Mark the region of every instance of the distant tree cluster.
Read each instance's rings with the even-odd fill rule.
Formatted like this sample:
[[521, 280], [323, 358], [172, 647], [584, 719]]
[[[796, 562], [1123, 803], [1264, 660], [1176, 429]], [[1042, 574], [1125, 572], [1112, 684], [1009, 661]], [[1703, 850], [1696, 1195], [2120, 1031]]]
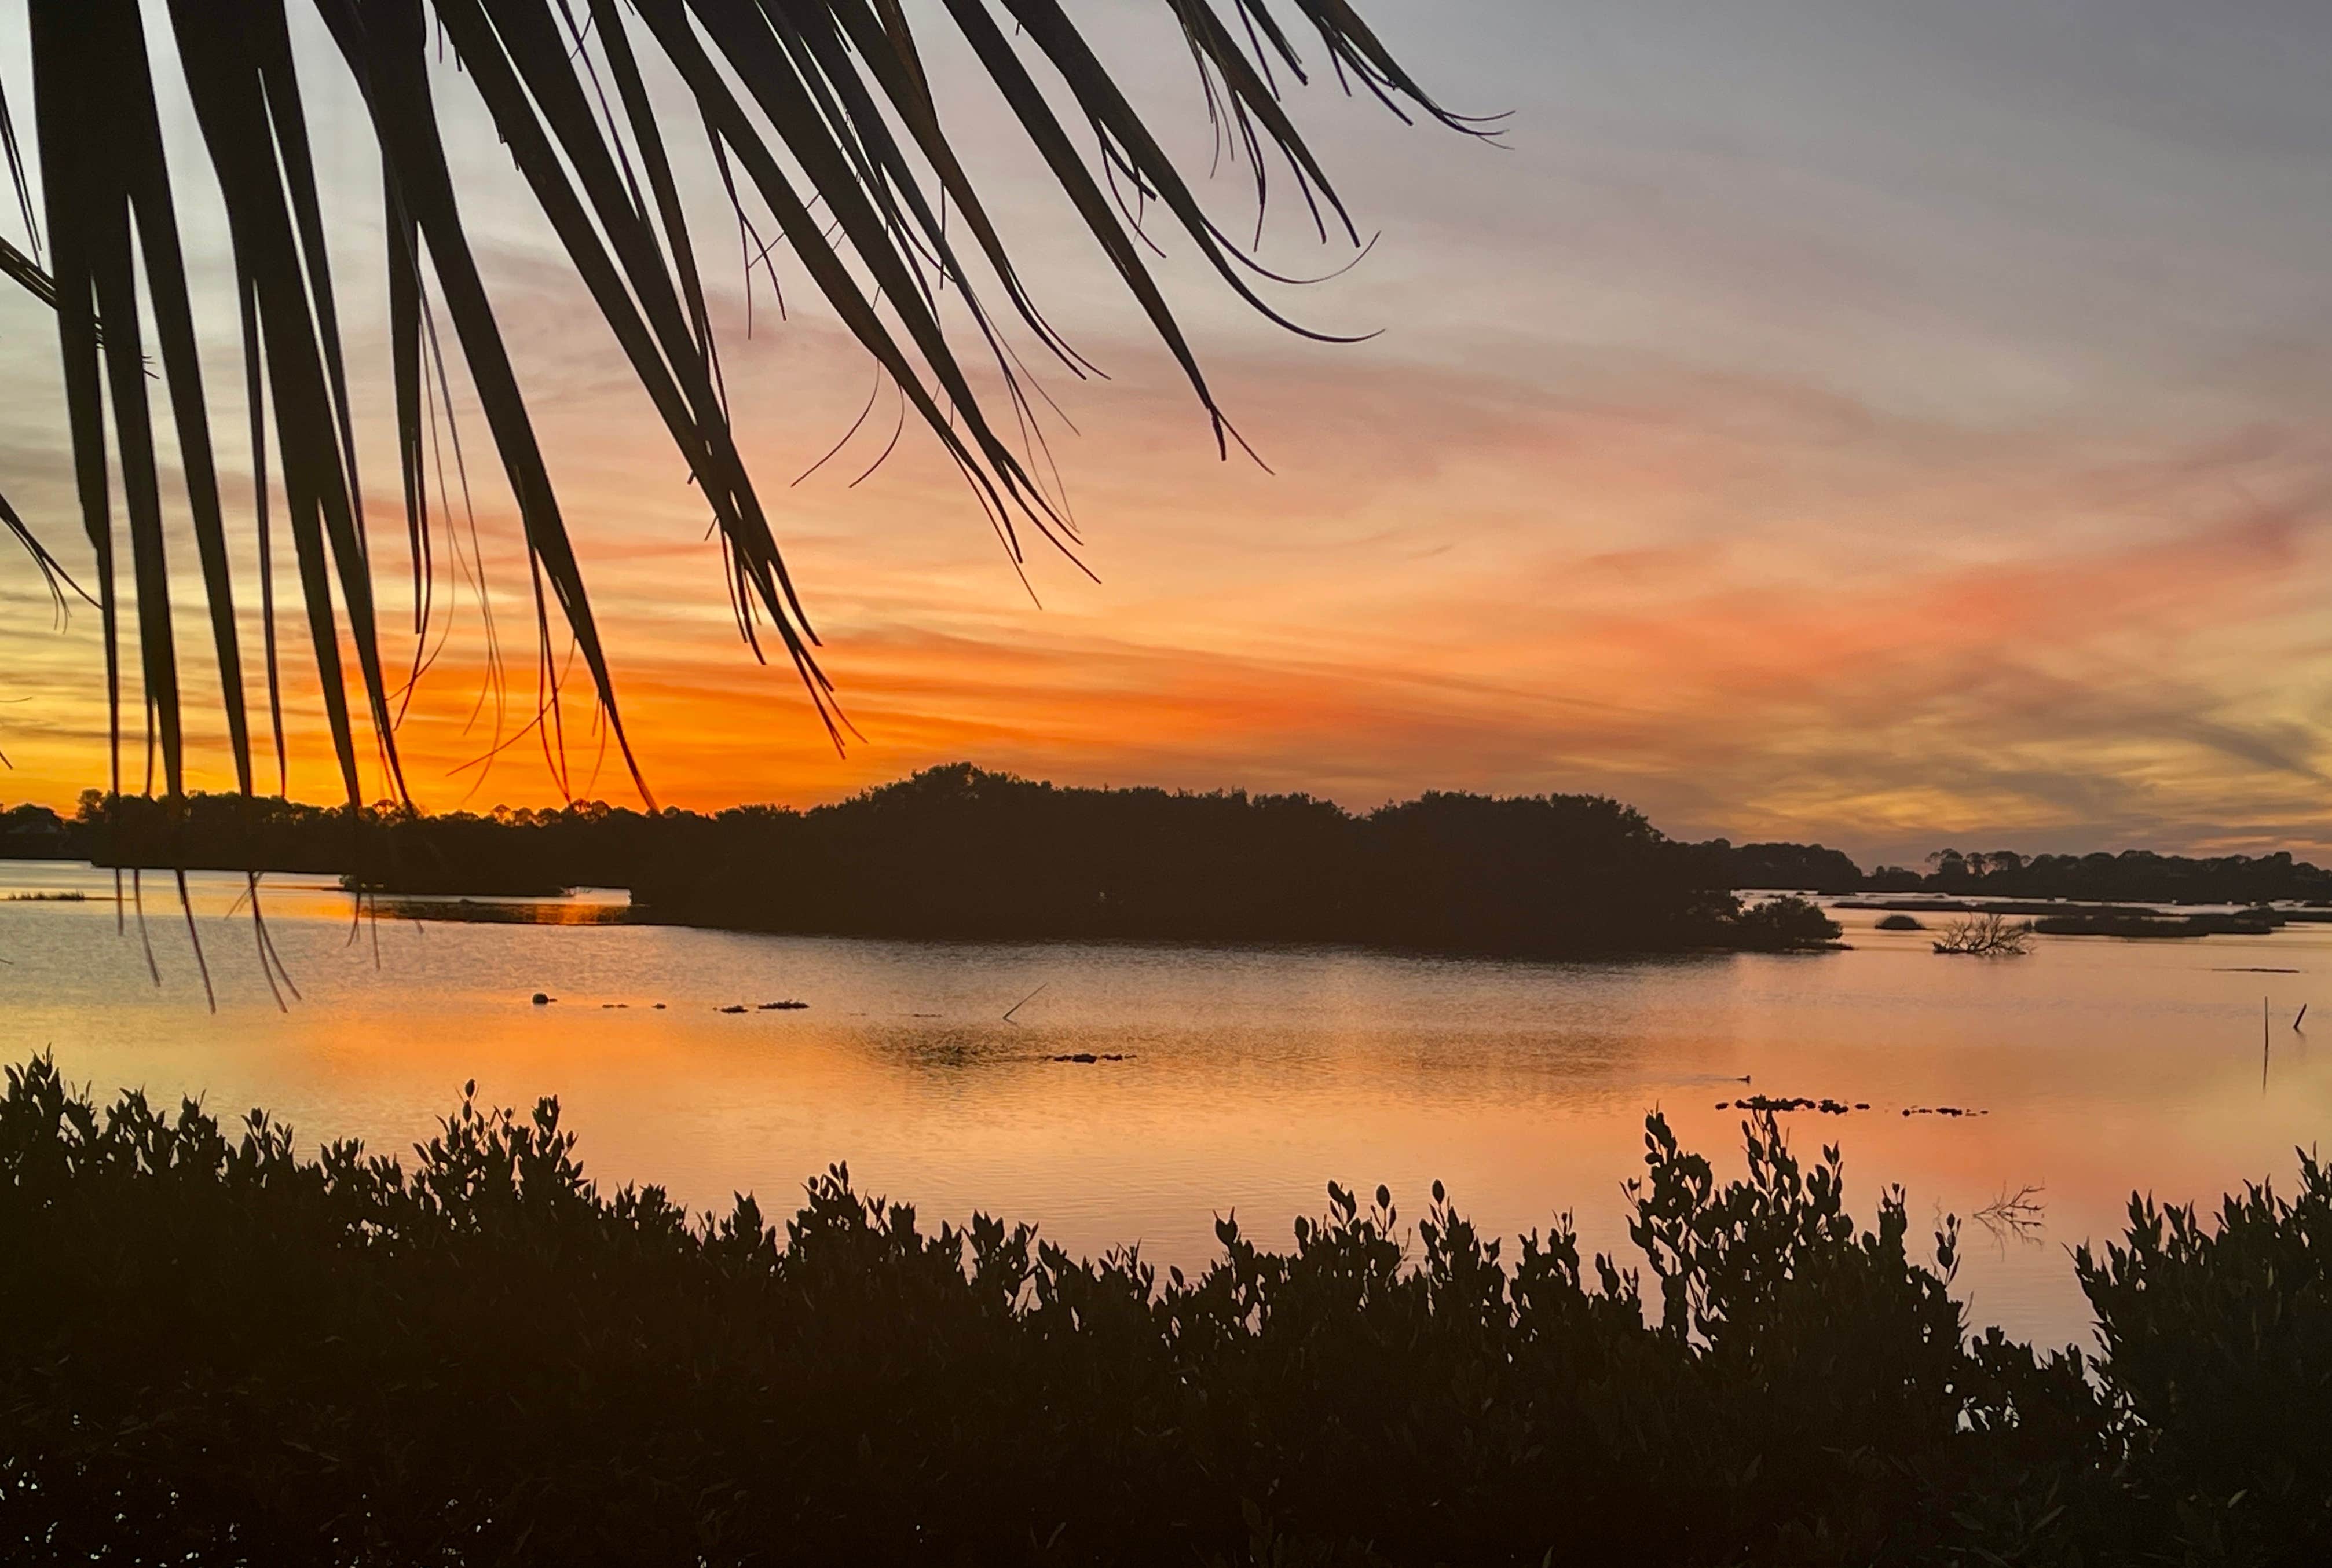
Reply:
[[1735, 846], [1720, 837], [1700, 846], [1723, 865], [1723, 876], [1733, 888], [1826, 894], [1838, 894], [1861, 890], [1866, 884], [1865, 875], [1847, 854], [1818, 844], [1762, 843]]
[[1660, 834], [1639, 813], [1607, 798], [1556, 795], [1508, 799], [1437, 792], [1361, 816], [1312, 797], [1057, 788], [960, 765], [930, 770], [833, 807], [760, 817], [718, 853], [664, 856], [632, 884], [636, 901], [672, 918], [724, 926], [924, 936], [1008, 936], [1363, 942], [1438, 951], [1516, 953], [1660, 949], [1726, 943], [1738, 905], [1708, 857]]
[[2185, 857], [2135, 848], [2110, 854], [2025, 856], [2014, 851], [1968, 852], [1945, 847], [1926, 857], [1925, 873], [1899, 866], [1879, 866], [1868, 884], [1874, 891], [1927, 891], [1999, 897], [2050, 897], [2104, 901], [2129, 900], [2213, 904], [2259, 904], [2273, 900], [2332, 900], [2332, 873], [2282, 852], [2255, 856]]
[[72, 854], [75, 841], [67, 823], [50, 808], [25, 802], [0, 812], [0, 858], [54, 858]]
[[1667, 838], [1634, 809], [1600, 796], [1558, 795], [1508, 798], [1438, 792], [1360, 816], [1311, 797], [1058, 788], [958, 763], [812, 810], [749, 806], [705, 815], [670, 808], [651, 815], [589, 801], [555, 810], [417, 815], [386, 804], [357, 813], [211, 794], [174, 801], [86, 797], [75, 829], [83, 851], [100, 862], [338, 873], [364, 886], [401, 893], [527, 894], [586, 884], [628, 888], [647, 918], [741, 929], [910, 936], [1362, 942], [1434, 951], [1527, 953], [1792, 945], [1822, 937], [1801, 917], [1743, 924], [1724, 856]]
[[2112, 853], [2028, 856], [2011, 849], [1972, 853], [1946, 847], [1927, 856], [1923, 869], [1883, 864], [1867, 875], [1847, 856], [1819, 845], [1757, 844], [1735, 846], [1719, 838], [1701, 847], [1723, 859], [1731, 886], [1839, 894], [1858, 891], [1893, 893], [1926, 892], [1973, 896], [2251, 904], [2279, 900], [2332, 901], [2332, 873], [2283, 852], [2254, 856], [2186, 857], [2136, 848]]
[[1820, 845], [1686, 843], [1665, 837], [1637, 810], [1601, 796], [1557, 794], [1505, 798], [1440, 791], [1359, 815], [1310, 796], [1065, 788], [957, 763], [809, 810], [768, 806], [643, 812], [589, 799], [559, 808], [423, 815], [389, 801], [353, 811], [220, 793], [162, 799], [85, 793], [71, 823], [32, 805], [0, 813], [0, 855], [84, 856], [100, 864], [282, 871], [343, 876], [353, 885], [400, 894], [548, 894], [582, 884], [629, 889], [645, 918], [744, 929], [933, 937], [1049, 937], [1359, 942], [1435, 951], [1524, 953], [1818, 945], [1837, 933], [1817, 908], [1766, 899], [1746, 911], [1735, 893], [1936, 892], [1962, 895], [2252, 904], [2279, 899], [2332, 899], [2332, 874], [2283, 854], [2195, 859], [2135, 850], [2079, 856], [1939, 850], [1922, 871], [1883, 865], [1868, 875], [1846, 854]]

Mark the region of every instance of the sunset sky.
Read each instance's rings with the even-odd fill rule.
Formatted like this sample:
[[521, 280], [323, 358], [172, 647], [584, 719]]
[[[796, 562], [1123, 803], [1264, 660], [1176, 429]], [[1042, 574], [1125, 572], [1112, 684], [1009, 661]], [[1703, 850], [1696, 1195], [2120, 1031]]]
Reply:
[[[1203, 416], [985, 95], [939, 50], [945, 110], [1056, 321], [1113, 381], [1039, 373], [1080, 433], [1051, 432], [1098, 583], [1032, 550], [1028, 593], [928, 436], [853, 487], [889, 435], [888, 406], [837, 459], [788, 490], [866, 401], [872, 370], [792, 271], [782, 323], [761, 285], [750, 341], [733, 238], [704, 171], [696, 185], [738, 421], [860, 741], [837, 758], [788, 669], [756, 666], [734, 636], [702, 504], [588, 300], [568, 277], [458, 75], [440, 72], [448, 120], [464, 127], [468, 213], [607, 629], [634, 744], [661, 802], [816, 801], [957, 758], [1064, 782], [1313, 791], [1361, 808], [1429, 789], [1613, 793], [1677, 836], [1824, 840], [1869, 862], [1959, 847], [2332, 850], [2332, 10], [2297, 0], [1379, 0], [1362, 8], [1427, 85], [1458, 110], [1513, 111], [1502, 148], [1399, 122], [1318, 83], [1297, 107], [1374, 250], [1342, 277], [1273, 297], [1311, 326], [1380, 337], [1332, 347], [1276, 331], [1179, 263], [1176, 297], [1225, 406], [1270, 469], [1217, 458]], [[28, 566], [0, 563], [0, 798], [64, 803], [105, 773], [100, 652], [91, 611], [58, 633]], [[490, 721], [465, 733], [484, 649], [468, 598], [400, 735], [416, 798], [430, 808], [555, 800], [540, 749], [516, 745], [477, 783]], [[14, 289], [0, 294], [0, 489], [80, 568], [50, 322]], [[383, 386], [377, 158], [323, 52], [305, 62], [333, 114], [323, 145], [360, 385]], [[1155, 0], [1090, 0], [1073, 8], [1204, 172], [1206, 129], [1188, 59]], [[470, 464], [519, 706], [530, 705], [532, 647], [515, 525], [480, 431]], [[296, 631], [287, 623], [296, 705], [292, 793], [328, 801], [338, 789]], [[404, 603], [394, 453], [377, 422], [365, 452], [384, 591]], [[215, 418], [242, 423], [233, 311], [210, 315]], [[1263, 253], [1295, 272], [1343, 265], [1281, 211]], [[28, 120], [21, 5], [0, 3], [0, 74]], [[579, 792], [633, 799], [621, 767], [570, 740]], [[216, 305], [226, 251], [198, 209], [188, 220]], [[182, 112], [176, 172], [195, 209], [207, 174]], [[210, 709], [200, 778], [231, 778]], [[230, 504], [245, 505], [247, 456], [226, 442]], [[1247, 198], [1229, 170], [1209, 187], [1227, 217]], [[193, 599], [181, 606], [191, 665], [205, 648]]]

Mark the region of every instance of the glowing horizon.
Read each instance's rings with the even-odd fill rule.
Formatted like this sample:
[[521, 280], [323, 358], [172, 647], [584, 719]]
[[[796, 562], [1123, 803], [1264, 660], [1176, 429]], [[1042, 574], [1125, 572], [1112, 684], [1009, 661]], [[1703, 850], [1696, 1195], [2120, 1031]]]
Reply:
[[[2332, 852], [2326, 718], [2328, 438], [2311, 412], [2332, 388], [2332, 120], [2299, 63], [2332, 43], [2332, 24], [2254, 4], [2207, 35], [2164, 14], [2117, 27], [2098, 4], [2038, 19], [2002, 0], [1891, 20], [1803, 0], [1755, 22], [1684, 5], [1551, 7], [1470, 0], [1458, 22], [1389, 10], [1380, 24], [1429, 84], [1462, 107], [1516, 110], [1513, 152], [1490, 152], [1310, 95], [1324, 158], [1381, 241], [1352, 273], [1293, 299], [1306, 320], [1389, 334], [1336, 349], [1280, 335], [1191, 282], [1177, 292], [1223, 401], [1273, 471], [1216, 460], [1202, 416], [1027, 183], [1005, 186], [1046, 304], [1114, 382], [1047, 381], [1083, 435], [1050, 431], [1100, 584], [1032, 548], [1029, 598], [945, 463], [913, 438], [861, 485], [887, 423], [790, 491], [865, 403], [868, 371], [814, 310], [775, 324], [765, 292], [750, 342], [736, 276], [709, 266], [741, 426], [861, 741], [838, 758], [787, 667], [757, 668], [738, 644], [682, 467], [590, 311], [527, 227], [477, 215], [493, 286], [608, 635], [627, 726], [660, 803], [817, 802], [957, 759], [1055, 781], [1308, 791], [1361, 808], [1430, 788], [1616, 795], [1677, 837], [1821, 840], [1871, 864], [1942, 846]], [[3, 797], [66, 807], [106, 770], [95, 614], [53, 636], [28, 570], [0, 574]], [[34, 304], [8, 295], [0, 488], [58, 537], [75, 537], [52, 348]], [[427, 809], [464, 804], [483, 645], [469, 603], [399, 734], [413, 797]], [[531, 704], [530, 609], [506, 495], [472, 452], [481, 523], [511, 661], [513, 729]], [[338, 798], [299, 627], [285, 621], [294, 796]], [[374, 429], [366, 448], [378, 577], [392, 605], [405, 591], [395, 464]], [[1143, 25], [1112, 16], [1101, 27], [1144, 89], [1195, 115], [1186, 61], [1145, 58]], [[361, 137], [325, 145], [347, 188], [350, 256], [378, 244]], [[466, 805], [555, 799], [538, 751], [521, 741]], [[578, 793], [624, 798], [626, 777], [585, 733], [569, 743]], [[193, 784], [231, 785], [215, 712], [203, 712]], [[232, 357], [208, 368], [220, 425], [239, 417]], [[1344, 259], [1276, 236], [1271, 258], [1296, 268]], [[350, 326], [358, 370], [378, 363], [378, 322]]]

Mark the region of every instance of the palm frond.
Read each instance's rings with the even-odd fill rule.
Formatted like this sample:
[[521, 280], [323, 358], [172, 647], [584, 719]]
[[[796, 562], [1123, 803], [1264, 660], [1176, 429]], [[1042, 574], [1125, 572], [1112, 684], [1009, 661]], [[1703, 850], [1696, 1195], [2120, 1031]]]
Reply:
[[[941, 114], [917, 27], [953, 32], [1189, 382], [1224, 452], [1236, 435], [1142, 251], [1151, 239], [1120, 198], [1157, 206], [1225, 286], [1276, 322], [1308, 334], [1265, 296], [1274, 274], [1222, 226], [1060, 0], [930, 0], [913, 24], [901, 0], [311, 0], [346, 79], [303, 83], [282, 0], [27, 0], [38, 203], [3, 98], [0, 128], [31, 253], [0, 240], [0, 271], [53, 309], [78, 492], [105, 641], [115, 789], [121, 785], [123, 620], [133, 633], [150, 753], [170, 794], [182, 792], [186, 750], [153, 378], [165, 396], [239, 788], [253, 788], [232, 531], [247, 528], [258, 551], [267, 706], [281, 779], [286, 761], [274, 600], [270, 448], [334, 756], [350, 803], [363, 799], [356, 687], [391, 790], [406, 795], [396, 718], [431, 660], [437, 575], [483, 565], [461, 554], [442, 480], [431, 502], [448, 355], [458, 354], [521, 520], [546, 674], [535, 723], [554, 751], [564, 728], [550, 636], [569, 633], [616, 745], [645, 798], [582, 564], [474, 251], [439, 108], [432, 49], [449, 50], [690, 472], [723, 544], [741, 630], [758, 655], [773, 635], [838, 744], [844, 725], [771, 517], [739, 447], [677, 164], [683, 140], [712, 160], [744, 222], [748, 199], [967, 483], [1018, 566], [1028, 533], [1071, 553], [1076, 530], [1030, 464], [1031, 387], [1009, 339], [1023, 331], [1075, 375], [1093, 368], [1044, 316]], [[1309, 76], [1289, 25], [1308, 26], [1335, 78], [1392, 108], [1478, 136], [1496, 133], [1429, 99], [1344, 0], [1160, 0], [1191, 52], [1209, 115], [1266, 201], [1269, 166], [1285, 167], [1322, 238], [1361, 235], [1280, 91]], [[384, 172], [392, 414], [400, 473], [415, 648], [401, 684], [389, 674], [357, 456], [361, 400], [350, 385], [309, 128], [311, 90], [359, 98]], [[148, 26], [163, 15], [228, 230], [241, 320], [254, 487], [251, 515], [232, 521], [222, 501], [169, 162], [196, 149], [166, 146]], [[0, 502], [0, 517], [47, 571], [62, 572], [37, 531]], [[691, 106], [684, 124], [658, 110], [659, 96]], [[1003, 403], [974, 390], [992, 370]], [[159, 378], [144, 362], [150, 321]]]

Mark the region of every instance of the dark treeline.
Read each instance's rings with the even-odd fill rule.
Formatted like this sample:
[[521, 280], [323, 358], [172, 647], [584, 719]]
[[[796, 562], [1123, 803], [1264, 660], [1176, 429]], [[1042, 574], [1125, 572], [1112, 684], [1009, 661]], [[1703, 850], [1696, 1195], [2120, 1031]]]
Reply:
[[24, 803], [0, 811], [0, 857], [33, 859], [85, 857], [88, 835], [80, 830], [81, 824], [62, 819], [53, 809], [36, 804]]
[[1557, 795], [1512, 798], [1437, 793], [1361, 816], [1312, 797], [1060, 788], [957, 764], [810, 810], [747, 806], [708, 815], [671, 809], [649, 815], [590, 801], [558, 810], [417, 816], [384, 806], [358, 814], [211, 794], [175, 803], [87, 796], [71, 837], [81, 852], [102, 863], [330, 873], [392, 893], [538, 894], [581, 884], [629, 888], [641, 918], [736, 929], [941, 938], [1099, 938], [1363, 943], [1447, 951], [1538, 953], [1810, 945], [1837, 933], [1819, 913], [1795, 901], [1747, 913], [1733, 895], [1728, 851], [1669, 840], [1636, 811], [1606, 798]]
[[[944, 937], [1066, 937], [1352, 942], [1447, 951], [1551, 952], [1744, 944], [1773, 936], [1740, 920], [1733, 889], [1936, 892], [1969, 896], [2256, 904], [2277, 899], [2332, 900], [2332, 874], [2285, 854], [2197, 859], [2136, 850], [2077, 856], [1937, 851], [1921, 870], [1885, 865], [1868, 874], [1844, 853], [1818, 845], [1676, 842], [1622, 803], [1578, 794], [1506, 798], [1440, 792], [1361, 815], [1311, 797], [1058, 788], [956, 764], [811, 810], [751, 805], [705, 814], [669, 808], [651, 814], [588, 800], [559, 808], [421, 816], [385, 804], [358, 812], [202, 793], [175, 803], [87, 792], [71, 821], [32, 805], [0, 813], [0, 856], [77, 855], [100, 862], [340, 875], [394, 894], [543, 894], [582, 884], [631, 889], [643, 918], [750, 929]], [[1822, 934], [1800, 915], [1782, 945]]]
[[1928, 856], [1925, 872], [1882, 865], [1864, 884], [1871, 891], [1927, 891], [2001, 897], [2032, 897], [2249, 904], [2279, 900], [2332, 901], [2332, 872], [2294, 858], [2288, 851], [2256, 856], [2186, 857], [2134, 849], [2109, 854], [2024, 856], [2009, 850], [1965, 854], [1949, 847]]
[[1791, 890], [1839, 894], [1856, 892], [1929, 892], [1970, 896], [2250, 904], [2279, 900], [2332, 900], [2332, 873], [2283, 852], [2256, 856], [2188, 857], [2137, 849], [2076, 855], [2026, 855], [2008, 850], [1968, 854], [1948, 847], [1927, 856], [1924, 870], [1886, 864], [1867, 874], [1844, 853], [1821, 846], [1782, 843], [1732, 846], [1721, 838], [1701, 847], [1724, 856], [1734, 888]]
[[1993, 1332], [1974, 1340], [1950, 1291], [1955, 1228], [1921, 1239], [1898, 1190], [1863, 1230], [1847, 1208], [1838, 1151], [1802, 1162], [1766, 1114], [1747, 1126], [1748, 1179], [1725, 1184], [1652, 1116], [1623, 1258], [1585, 1257], [1565, 1224], [1509, 1249], [1477, 1234], [1439, 1189], [1414, 1219], [1337, 1187], [1285, 1251], [1224, 1219], [1218, 1260], [1189, 1277], [1123, 1252], [1084, 1262], [1001, 1220], [926, 1230], [912, 1209], [862, 1198], [837, 1169], [779, 1229], [745, 1197], [724, 1217], [691, 1217], [655, 1189], [594, 1189], [548, 1100], [528, 1119], [465, 1104], [407, 1166], [343, 1143], [303, 1160], [288, 1130], [260, 1116], [225, 1130], [189, 1102], [173, 1114], [132, 1095], [100, 1108], [35, 1059], [0, 1096], [0, 1553], [10, 1561], [194, 1564], [1075, 1563], [1374, 1568], [1480, 1565], [2253, 1564], [2318, 1563], [2332, 1535], [2332, 1177], [2308, 1159], [2290, 1199], [2251, 1188], [2209, 1218], [2133, 1201], [2124, 1239], [2070, 1260], [2098, 1321], [2098, 1353], [2038, 1351]]
[[1763, 843], [1735, 846], [1721, 837], [1700, 846], [1720, 865], [1728, 885], [1737, 889], [1767, 889], [1837, 894], [1859, 891], [1868, 885], [1864, 872], [1847, 854], [1817, 844]]
[[922, 936], [1002, 935], [1363, 942], [1445, 951], [1540, 951], [1680, 948], [1725, 942], [1737, 932], [1736, 905], [1718, 867], [1690, 846], [1668, 840], [1638, 813], [1610, 799], [1573, 795], [1509, 799], [1438, 793], [1360, 817], [1313, 798], [1061, 789], [960, 767], [932, 770], [829, 808], [772, 818], [743, 850], [660, 867], [633, 884], [641, 903], [689, 922], [777, 930], [831, 930]]

